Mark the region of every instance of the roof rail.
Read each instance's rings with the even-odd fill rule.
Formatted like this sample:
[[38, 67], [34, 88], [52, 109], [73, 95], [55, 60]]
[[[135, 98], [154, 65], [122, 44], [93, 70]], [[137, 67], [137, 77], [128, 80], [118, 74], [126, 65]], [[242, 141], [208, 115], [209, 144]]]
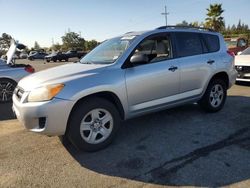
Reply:
[[162, 26], [155, 29], [169, 29], [167, 28], [173, 29], [177, 28], [184, 29], [195, 29], [202, 30], [206, 31], [215, 32], [215, 30], [208, 28], [201, 27], [187, 26], [180, 26], [176, 25], [178, 26], [174, 25], [170, 25], [166, 26]]

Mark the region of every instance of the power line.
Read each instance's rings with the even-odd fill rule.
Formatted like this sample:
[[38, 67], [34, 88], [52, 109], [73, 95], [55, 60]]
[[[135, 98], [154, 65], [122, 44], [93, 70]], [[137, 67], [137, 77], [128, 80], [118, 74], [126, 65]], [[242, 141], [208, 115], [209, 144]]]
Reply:
[[167, 13], [167, 6], [165, 6], [165, 12], [164, 12], [160, 14], [165, 16], [166, 26], [169, 24], [167, 24], [168, 22], [167, 21], [169, 13], [168, 11]]

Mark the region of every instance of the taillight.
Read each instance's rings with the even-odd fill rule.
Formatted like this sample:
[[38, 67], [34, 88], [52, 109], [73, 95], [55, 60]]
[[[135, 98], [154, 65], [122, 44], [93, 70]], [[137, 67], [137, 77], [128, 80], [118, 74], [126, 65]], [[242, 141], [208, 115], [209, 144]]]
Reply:
[[32, 66], [28, 65], [25, 67], [25, 71], [29, 72], [30, 73], [34, 73], [35, 71], [35, 70]]
[[234, 52], [228, 50], [227, 52], [232, 58], [233, 56], [233, 61], [232, 64], [234, 68], [235, 65], [235, 56]]
[[234, 52], [230, 51], [227, 51], [227, 52], [230, 56], [235, 57], [235, 56]]

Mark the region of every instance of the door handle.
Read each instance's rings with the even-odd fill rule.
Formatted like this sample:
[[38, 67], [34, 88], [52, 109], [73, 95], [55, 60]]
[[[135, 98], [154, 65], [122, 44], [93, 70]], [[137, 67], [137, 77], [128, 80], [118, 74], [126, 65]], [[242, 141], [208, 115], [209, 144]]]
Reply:
[[213, 60], [208, 60], [207, 63], [208, 64], [212, 65], [212, 64], [216, 62]]
[[171, 66], [168, 70], [174, 72], [179, 68], [175, 66]]

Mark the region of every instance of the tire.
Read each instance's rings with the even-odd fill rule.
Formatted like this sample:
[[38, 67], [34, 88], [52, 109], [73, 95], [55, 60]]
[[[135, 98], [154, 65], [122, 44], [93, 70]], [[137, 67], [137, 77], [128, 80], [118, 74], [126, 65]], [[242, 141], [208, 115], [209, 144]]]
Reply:
[[3, 78], [4, 79], [0, 79], [0, 103], [7, 103], [12, 101], [12, 96], [15, 88], [17, 84], [14, 80], [7, 79]]
[[49, 59], [45, 59], [47, 60], [45, 61], [49, 63], [51, 61]]
[[53, 59], [53, 62], [57, 62], [57, 59]]
[[65, 59], [65, 62], [68, 62], [68, 59]]
[[[112, 141], [119, 127], [120, 123], [120, 117], [118, 112], [114, 105], [110, 102], [104, 99], [95, 97], [93, 98], [89, 98], [81, 102], [72, 113], [68, 122], [68, 128], [66, 133], [66, 137], [68, 138], [71, 143], [79, 149], [85, 151], [93, 152], [104, 148], [109, 145]], [[106, 120], [108, 122], [102, 122]]]
[[214, 79], [210, 81], [210, 82], [205, 93], [200, 101], [198, 102], [203, 109], [208, 112], [212, 112], [211, 113], [220, 111], [223, 107], [225, 103], [227, 95], [227, 89], [226, 84], [223, 80], [219, 79]]

